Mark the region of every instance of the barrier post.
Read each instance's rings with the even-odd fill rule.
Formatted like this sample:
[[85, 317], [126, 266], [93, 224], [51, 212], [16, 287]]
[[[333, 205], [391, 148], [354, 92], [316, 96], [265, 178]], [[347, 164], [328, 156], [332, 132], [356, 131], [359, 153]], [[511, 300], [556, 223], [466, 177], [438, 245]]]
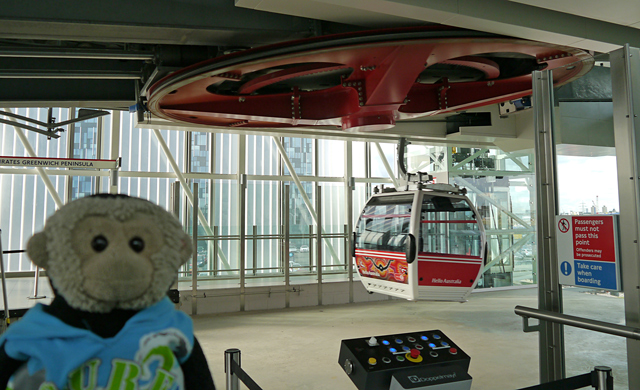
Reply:
[[232, 365], [232, 361], [235, 361], [240, 367], [241, 363], [241, 353], [239, 349], [234, 348], [225, 350], [225, 364], [226, 390], [239, 390], [239, 379], [237, 375], [233, 371]]
[[602, 366], [596, 366], [595, 371], [597, 375], [597, 385], [596, 390], [613, 390], [613, 381], [612, 370], [610, 367]]

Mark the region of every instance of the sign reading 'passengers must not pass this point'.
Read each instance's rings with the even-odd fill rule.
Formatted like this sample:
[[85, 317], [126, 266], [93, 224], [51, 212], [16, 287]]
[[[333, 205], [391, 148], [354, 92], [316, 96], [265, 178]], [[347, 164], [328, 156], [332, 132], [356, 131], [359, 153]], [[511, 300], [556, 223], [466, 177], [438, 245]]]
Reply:
[[618, 215], [595, 215], [593, 216], [556, 216], [556, 233], [560, 283], [564, 285], [576, 286], [615, 291], [621, 291], [620, 278], [620, 271], [618, 243]]

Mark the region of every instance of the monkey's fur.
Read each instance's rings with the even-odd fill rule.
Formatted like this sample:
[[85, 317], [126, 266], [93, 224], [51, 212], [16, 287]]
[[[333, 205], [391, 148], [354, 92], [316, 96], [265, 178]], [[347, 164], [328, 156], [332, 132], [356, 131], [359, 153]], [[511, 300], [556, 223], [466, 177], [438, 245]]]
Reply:
[[[87, 329], [107, 341], [120, 337], [130, 319], [138, 318], [153, 307], [166, 307], [166, 293], [177, 277], [178, 268], [190, 258], [192, 251], [191, 239], [183, 231], [180, 224], [170, 213], [148, 201], [121, 195], [104, 194], [83, 198], [65, 205], [48, 219], [43, 231], [34, 235], [27, 244], [27, 253], [35, 264], [45, 269], [56, 295], [50, 306], [40, 306], [45, 316], [57, 318], [73, 328]], [[188, 358], [180, 364], [185, 380], [175, 389], [213, 389], [213, 382], [202, 351], [194, 336], [193, 347]], [[11, 326], [0, 341], [0, 389], [4, 389], [8, 380], [29, 359], [17, 359], [25, 355], [14, 352], [10, 357], [8, 345], [15, 351], [16, 341], [9, 345], [11, 332], [20, 334], [20, 323], [27, 320], [28, 312], [24, 319]], [[192, 333], [190, 320], [170, 308], [165, 317], [174, 319], [183, 326], [188, 320], [187, 333]], [[158, 329], [159, 335], [166, 335], [167, 330]], [[119, 358], [113, 351], [108, 351], [109, 356]], [[175, 328], [168, 327], [170, 333]], [[13, 390], [22, 390], [19, 386]]]

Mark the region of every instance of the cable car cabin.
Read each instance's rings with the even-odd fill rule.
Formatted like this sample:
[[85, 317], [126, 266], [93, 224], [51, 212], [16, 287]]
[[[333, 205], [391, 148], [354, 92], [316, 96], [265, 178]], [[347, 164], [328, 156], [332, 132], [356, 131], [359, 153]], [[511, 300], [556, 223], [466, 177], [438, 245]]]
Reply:
[[425, 189], [377, 194], [371, 197], [364, 208], [357, 225], [354, 239], [355, 247], [353, 251], [361, 280], [368, 291], [414, 300], [464, 301], [476, 285], [484, 264], [486, 240], [483, 224], [475, 208], [459, 188], [447, 185], [437, 185], [451, 191], [445, 191]]

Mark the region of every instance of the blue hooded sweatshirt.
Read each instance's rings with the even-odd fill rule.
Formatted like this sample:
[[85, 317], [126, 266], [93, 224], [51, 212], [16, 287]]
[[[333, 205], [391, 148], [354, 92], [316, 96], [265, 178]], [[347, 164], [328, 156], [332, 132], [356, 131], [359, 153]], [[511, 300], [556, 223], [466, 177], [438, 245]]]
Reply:
[[194, 342], [192, 321], [186, 314], [176, 310], [167, 297], [158, 303], [135, 314], [113, 338], [103, 338], [88, 330], [74, 327], [45, 312], [41, 304], [36, 305], [19, 321], [12, 325], [0, 339], [0, 346], [4, 346], [6, 354], [13, 359], [26, 361], [25, 365], [14, 374], [7, 389], [27, 390], [184, 390], [184, 378], [180, 365], [190, 357]]

